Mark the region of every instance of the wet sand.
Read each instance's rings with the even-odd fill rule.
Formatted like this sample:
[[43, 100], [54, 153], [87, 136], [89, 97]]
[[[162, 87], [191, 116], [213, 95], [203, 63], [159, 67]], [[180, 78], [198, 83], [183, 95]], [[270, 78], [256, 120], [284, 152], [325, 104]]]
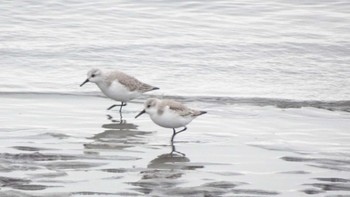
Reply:
[[350, 196], [350, 113], [343, 111], [333, 111], [311, 107], [293, 108], [280, 108], [268, 105], [263, 106], [239, 103], [206, 102], [185, 97], [184, 102], [191, 107], [205, 110], [209, 112], [195, 120], [188, 126], [188, 130], [178, 135], [174, 147], [170, 145], [171, 130], [157, 126], [145, 115], [137, 119], [133, 118], [142, 108], [141, 99], [129, 104], [124, 108], [123, 121], [120, 121], [118, 112], [105, 110], [114, 102], [101, 97], [89, 96], [46, 94], [1, 94], [0, 159], [0, 196], [172, 196], [310, 196]]

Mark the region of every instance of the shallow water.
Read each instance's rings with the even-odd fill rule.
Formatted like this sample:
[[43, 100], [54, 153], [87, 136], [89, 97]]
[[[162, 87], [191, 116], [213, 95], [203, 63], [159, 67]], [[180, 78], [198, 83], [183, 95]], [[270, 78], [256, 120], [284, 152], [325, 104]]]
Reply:
[[[274, 0], [267, 2], [252, 1], [88, 1], [29, 1], [2, 1], [0, 8], [0, 114], [0, 196], [170, 196], [348, 196], [350, 192], [350, 69], [350, 11], [350, 2], [343, 0], [302, 1]], [[104, 110], [114, 103], [102, 96], [95, 85], [89, 84], [79, 89], [79, 84], [85, 80], [86, 72], [94, 66], [105, 70], [119, 69], [161, 89], [130, 103], [125, 107], [122, 122], [117, 112]], [[175, 146], [170, 146], [171, 131], [155, 126], [146, 115], [133, 119], [142, 107], [142, 103], [149, 95], [179, 100], [194, 108], [209, 111], [189, 125], [188, 130], [177, 136]]]
[[104, 98], [93, 96], [59, 95], [50, 94], [1, 94], [1, 101], [4, 105], [0, 109], [1, 114], [6, 114], [0, 118], [1, 125], [0, 182], [2, 186], [0, 196], [120, 196], [124, 195], [135, 196], [149, 195], [154, 196], [278, 196], [301, 196], [305, 195], [324, 196], [347, 195], [350, 191], [350, 135], [348, 131], [350, 124], [348, 112], [319, 109], [310, 107], [298, 108], [277, 108], [273, 106], [259, 106], [243, 104], [224, 104], [217, 102], [200, 102], [190, 99], [182, 99], [187, 105], [202, 109], [207, 109], [209, 113], [193, 121], [186, 131], [176, 137], [174, 147], [170, 145], [171, 130], [158, 127], [151, 122], [147, 116], [142, 116], [138, 119], [134, 119], [141, 106], [141, 99], [127, 105], [124, 109], [124, 121], [120, 122], [118, 111], [104, 111], [113, 102]]

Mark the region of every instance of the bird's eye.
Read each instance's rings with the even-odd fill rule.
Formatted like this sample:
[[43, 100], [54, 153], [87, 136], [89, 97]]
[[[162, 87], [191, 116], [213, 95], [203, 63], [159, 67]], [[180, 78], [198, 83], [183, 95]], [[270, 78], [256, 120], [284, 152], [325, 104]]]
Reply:
[[150, 108], [151, 106], [152, 105], [147, 105], [147, 108]]
[[95, 74], [92, 74], [91, 77], [95, 77]]

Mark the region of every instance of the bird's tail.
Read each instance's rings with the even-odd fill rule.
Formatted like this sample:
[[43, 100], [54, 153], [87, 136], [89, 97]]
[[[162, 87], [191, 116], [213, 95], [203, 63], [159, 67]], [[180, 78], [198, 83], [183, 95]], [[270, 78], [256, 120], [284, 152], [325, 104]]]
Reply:
[[142, 88], [142, 92], [146, 92], [160, 89], [160, 88], [152, 86], [147, 84], [143, 84]]
[[198, 111], [193, 115], [195, 116], [199, 116], [207, 113], [207, 111]]

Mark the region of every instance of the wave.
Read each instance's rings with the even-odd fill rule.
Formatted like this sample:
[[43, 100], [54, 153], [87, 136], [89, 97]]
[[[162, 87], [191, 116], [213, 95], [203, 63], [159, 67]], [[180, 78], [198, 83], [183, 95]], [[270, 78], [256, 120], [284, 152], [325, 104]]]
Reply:
[[[323, 109], [333, 111], [339, 111], [350, 112], [350, 100], [336, 100], [332, 101], [312, 100], [298, 100], [278, 98], [249, 97], [233, 97], [200, 96], [188, 96], [166, 95], [167, 96], [159, 95], [155, 95], [149, 94], [140, 97], [140, 98], [133, 101], [135, 103], [142, 103], [146, 97], [150, 96], [167, 99], [172, 99], [179, 100], [185, 102], [195, 102], [212, 103], [216, 103], [232, 105], [244, 105], [267, 106], [274, 106], [278, 108], [296, 108], [309, 107]], [[0, 92], [0, 96], [23, 96], [27, 95], [38, 96], [67, 96], [90, 97], [105, 97], [101, 93], [97, 92], [81, 92], [77, 93], [73, 92], [16, 92]]]

